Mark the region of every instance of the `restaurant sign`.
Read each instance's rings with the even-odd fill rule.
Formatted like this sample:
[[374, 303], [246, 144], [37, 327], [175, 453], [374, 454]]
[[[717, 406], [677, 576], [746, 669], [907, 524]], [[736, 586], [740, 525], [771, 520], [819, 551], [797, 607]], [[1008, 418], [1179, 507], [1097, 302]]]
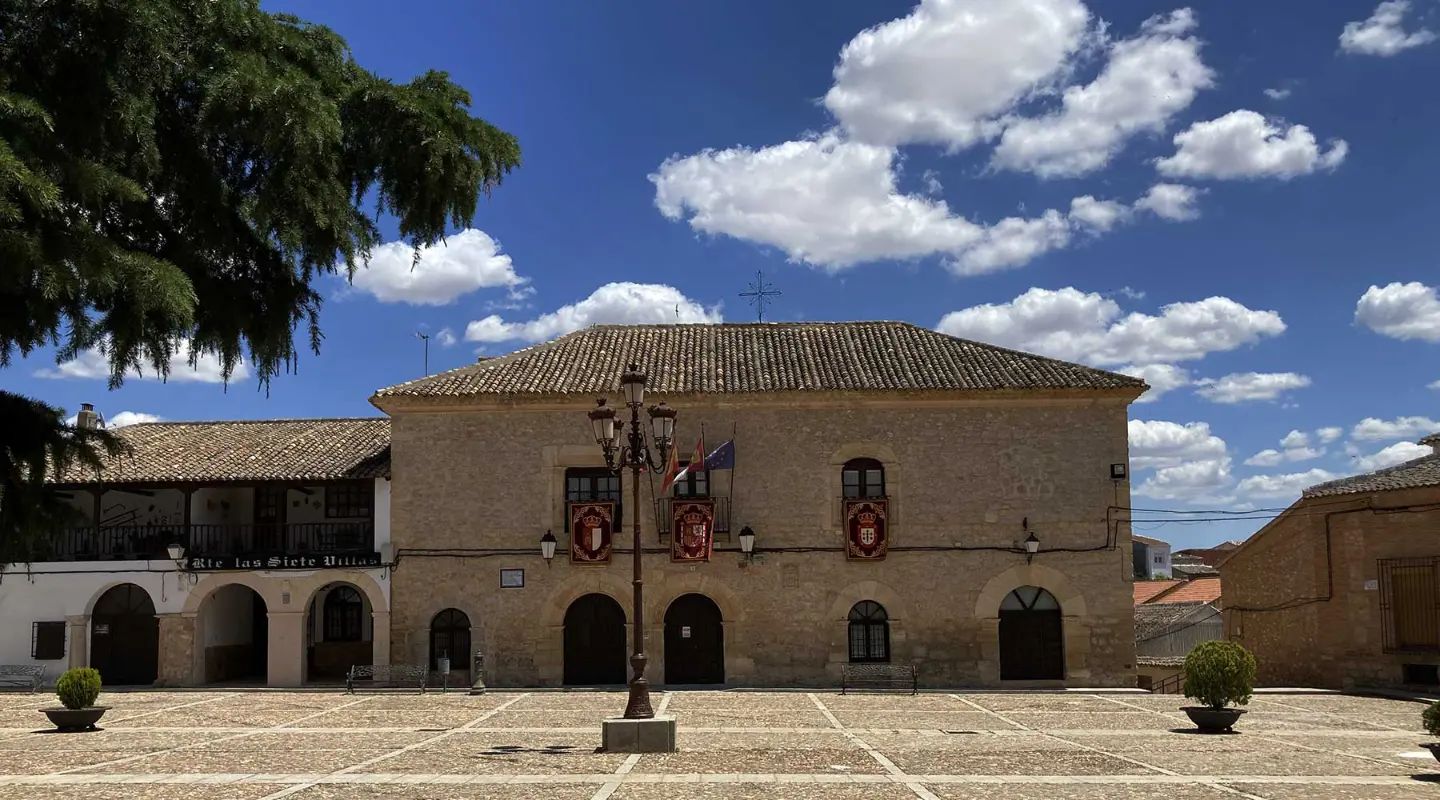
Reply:
[[185, 559], [184, 569], [190, 571], [262, 570], [306, 570], [336, 568], [376, 568], [384, 566], [378, 551], [340, 554], [256, 554], [216, 556], [190, 556]]

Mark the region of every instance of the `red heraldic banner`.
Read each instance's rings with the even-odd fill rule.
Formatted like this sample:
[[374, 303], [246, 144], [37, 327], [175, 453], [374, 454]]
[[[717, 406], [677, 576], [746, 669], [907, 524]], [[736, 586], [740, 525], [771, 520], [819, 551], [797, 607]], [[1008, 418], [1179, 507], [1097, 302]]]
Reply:
[[847, 558], [861, 560], [877, 560], [886, 557], [888, 545], [887, 501], [883, 499], [850, 499], [845, 501], [846, 530], [847, 534]]
[[714, 521], [714, 502], [708, 499], [675, 499], [672, 504], [672, 521], [671, 554], [673, 562], [709, 561], [712, 550]]
[[571, 553], [572, 563], [608, 563], [611, 557], [615, 502], [571, 502], [570, 507]]

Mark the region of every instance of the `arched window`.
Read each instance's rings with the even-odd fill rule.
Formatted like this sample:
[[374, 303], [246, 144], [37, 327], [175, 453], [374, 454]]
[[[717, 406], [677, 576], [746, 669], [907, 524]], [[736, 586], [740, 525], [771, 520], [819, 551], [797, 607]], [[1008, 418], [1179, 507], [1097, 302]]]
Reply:
[[853, 663], [886, 663], [890, 661], [888, 616], [883, 606], [873, 601], [866, 600], [856, 604], [849, 612], [849, 661]]
[[432, 621], [430, 633], [430, 669], [438, 669], [438, 659], [446, 656], [450, 659], [452, 670], [468, 670], [470, 663], [471, 639], [470, 622], [467, 615], [458, 609], [448, 608], [436, 614]]
[[881, 498], [886, 496], [884, 466], [877, 460], [869, 458], [858, 458], [845, 462], [842, 471], [842, 480], [843, 494], [845, 498]]
[[349, 586], [338, 586], [329, 591], [324, 599], [323, 618], [324, 640], [328, 642], [341, 641], [361, 641], [363, 633], [363, 602], [357, 590]]

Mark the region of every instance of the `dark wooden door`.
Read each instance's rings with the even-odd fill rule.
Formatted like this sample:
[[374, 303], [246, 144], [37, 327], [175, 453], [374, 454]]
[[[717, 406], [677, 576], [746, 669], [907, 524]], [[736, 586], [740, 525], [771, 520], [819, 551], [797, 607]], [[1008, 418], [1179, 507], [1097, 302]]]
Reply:
[[688, 594], [676, 599], [667, 610], [665, 618], [665, 682], [672, 685], [725, 683], [723, 625], [720, 611], [712, 600], [700, 594]]
[[574, 601], [566, 612], [564, 623], [564, 684], [589, 686], [626, 683], [626, 618], [623, 610], [615, 600], [605, 595], [589, 594]]
[[133, 584], [122, 584], [107, 591], [96, 603], [91, 620], [91, 666], [99, 671], [104, 684], [112, 686], [154, 684], [158, 674], [158, 624], [153, 603], [146, 591]]

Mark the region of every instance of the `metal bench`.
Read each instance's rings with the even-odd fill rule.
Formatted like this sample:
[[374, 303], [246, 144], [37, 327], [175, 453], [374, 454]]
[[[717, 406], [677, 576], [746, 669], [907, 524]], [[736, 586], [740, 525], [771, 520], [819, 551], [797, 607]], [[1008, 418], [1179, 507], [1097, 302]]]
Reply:
[[842, 681], [842, 695], [852, 690], [863, 691], [901, 691], [913, 694], [918, 694], [918, 670], [914, 664], [862, 664], [843, 664]]
[[346, 692], [353, 694], [358, 681], [367, 681], [370, 687], [385, 686], [415, 685], [422, 693], [426, 693], [429, 671], [426, 665], [393, 664], [389, 665], [352, 665], [346, 676]]
[[0, 685], [4, 685], [30, 689], [33, 692], [37, 692], [43, 683], [45, 667], [41, 665], [0, 665]]

